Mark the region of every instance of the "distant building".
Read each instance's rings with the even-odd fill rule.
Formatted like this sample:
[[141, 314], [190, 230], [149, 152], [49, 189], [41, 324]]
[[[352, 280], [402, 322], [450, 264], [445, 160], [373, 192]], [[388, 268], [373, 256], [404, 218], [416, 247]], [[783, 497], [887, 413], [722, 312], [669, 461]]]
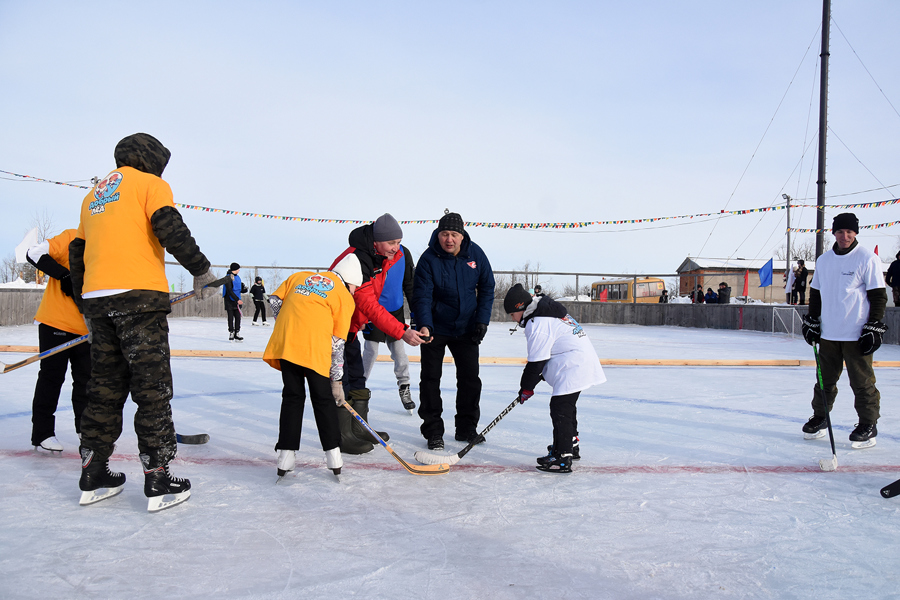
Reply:
[[[719, 283], [723, 281], [732, 288], [731, 295], [733, 299], [743, 295], [745, 272], [749, 272], [749, 297], [764, 302], [785, 303], [784, 283], [785, 259], [773, 259], [773, 272], [772, 285], [764, 288], [760, 287], [759, 270], [771, 259], [727, 259], [692, 257], [686, 257], [676, 271], [679, 275], [679, 295], [688, 295], [700, 284], [704, 292], [709, 288], [717, 290]], [[806, 261], [806, 267], [809, 271], [807, 283], [811, 282], [815, 265], [813, 261]], [[791, 264], [796, 267], [796, 260]]]

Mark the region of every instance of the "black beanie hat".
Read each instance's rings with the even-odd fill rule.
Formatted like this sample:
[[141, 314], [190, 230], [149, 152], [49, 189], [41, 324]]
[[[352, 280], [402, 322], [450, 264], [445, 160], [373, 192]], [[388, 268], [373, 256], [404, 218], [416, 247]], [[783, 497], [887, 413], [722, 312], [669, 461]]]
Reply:
[[858, 234], [859, 232], [859, 224], [858, 219], [854, 213], [842, 213], [834, 217], [832, 228], [832, 234], [838, 230], [843, 229], [851, 230]]
[[507, 314], [523, 310], [532, 302], [532, 296], [525, 290], [521, 284], [517, 283], [509, 289], [504, 299], [504, 309]]
[[238, 270], [241, 268], [239, 264], [235, 262], [231, 263], [229, 270], [232, 271]]
[[114, 151], [114, 157], [117, 168], [124, 166], [132, 167], [140, 171], [161, 177], [164, 170], [171, 156], [170, 151], [166, 148], [154, 137], [145, 133], [138, 133], [123, 138], [117, 145]]
[[445, 215], [440, 220], [438, 224], [438, 231], [453, 231], [461, 233], [464, 233], [464, 222], [458, 213], [447, 212], [445, 208]]

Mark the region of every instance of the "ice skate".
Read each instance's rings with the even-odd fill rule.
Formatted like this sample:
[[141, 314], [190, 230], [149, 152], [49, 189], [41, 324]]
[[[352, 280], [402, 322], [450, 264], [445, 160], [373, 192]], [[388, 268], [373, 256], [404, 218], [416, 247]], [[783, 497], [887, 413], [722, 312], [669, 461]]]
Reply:
[[875, 424], [859, 423], [850, 435], [851, 447], [855, 449], [862, 449], [871, 447], [876, 445], [877, 428]]
[[427, 446], [429, 450], [444, 450], [444, 442], [441, 435], [436, 435], [428, 438], [427, 442]]
[[[548, 454], [537, 459], [538, 464], [549, 464], [553, 459], [555, 455], [555, 446], [552, 444], [547, 446]], [[572, 460], [580, 460], [579, 438], [575, 435], [573, 439]]]
[[325, 455], [327, 468], [331, 469], [336, 477], [340, 478], [341, 471], [343, 464], [340, 448], [339, 447], [326, 451], [325, 450]]
[[60, 453], [63, 451], [63, 447], [55, 436], [52, 436], [45, 439], [38, 445], [34, 447], [35, 451], [43, 451], [52, 453]]
[[545, 464], [540, 464], [536, 467], [539, 471], [554, 473], [561, 473], [563, 474], [572, 472], [572, 454], [555, 455], [553, 459]]
[[164, 450], [157, 449], [148, 454], [140, 454], [140, 459], [142, 463], [145, 476], [144, 492], [148, 499], [148, 512], [156, 512], [184, 502], [190, 497], [191, 482], [187, 479], [173, 477], [169, 471], [169, 462], [175, 455]]
[[82, 493], [79, 504], [83, 506], [89, 505], [118, 494], [122, 491], [126, 478], [124, 474], [110, 471], [108, 465], [108, 460], [97, 460], [93, 450], [81, 446], [80, 451], [82, 459], [82, 470], [79, 483]]
[[820, 439], [826, 435], [827, 421], [825, 416], [818, 416], [814, 415], [803, 425], [802, 430], [804, 434], [804, 439], [809, 440]]
[[239, 331], [235, 331], [233, 336], [235, 342], [242, 342], [244, 338], [239, 335]]
[[279, 481], [289, 472], [293, 470], [295, 465], [295, 450], [285, 450], [283, 449], [279, 451], [276, 463]]
[[256, 322], [254, 321], [250, 323], [252, 324], [250, 325], [254, 326], [258, 326], [260, 325]]
[[235, 338], [235, 334], [233, 332], [229, 332], [229, 341], [234, 342]]
[[408, 411], [410, 415], [414, 415], [414, 409], [416, 408], [416, 404], [412, 399], [409, 384], [402, 384], [399, 388], [399, 394], [403, 407]]

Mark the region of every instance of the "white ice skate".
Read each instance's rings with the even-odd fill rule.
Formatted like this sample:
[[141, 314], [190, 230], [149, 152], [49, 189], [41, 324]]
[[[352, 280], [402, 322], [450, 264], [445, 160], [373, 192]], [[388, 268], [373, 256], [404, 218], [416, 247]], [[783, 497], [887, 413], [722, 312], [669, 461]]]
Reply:
[[279, 450], [279, 451], [277, 459], [277, 471], [279, 479], [283, 478], [286, 474], [294, 469], [295, 463], [295, 450]]
[[37, 451], [44, 451], [52, 453], [60, 453], [63, 451], [63, 447], [55, 436], [51, 436], [42, 441], [39, 445], [33, 448]]
[[326, 462], [327, 468], [331, 469], [335, 475], [335, 476], [339, 478], [343, 464], [341, 452], [339, 447], [332, 449], [325, 452]]

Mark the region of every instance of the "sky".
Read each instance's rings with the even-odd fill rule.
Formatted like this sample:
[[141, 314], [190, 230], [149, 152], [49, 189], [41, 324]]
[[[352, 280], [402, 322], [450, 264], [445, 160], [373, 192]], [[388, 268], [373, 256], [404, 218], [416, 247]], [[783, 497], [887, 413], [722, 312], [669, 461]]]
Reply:
[[[113, 150], [120, 138], [141, 131], [155, 136], [173, 152], [164, 176], [178, 203], [280, 216], [369, 221], [388, 211], [399, 220], [438, 219], [447, 208], [471, 222], [568, 223], [692, 215], [779, 205], [785, 192], [801, 203], [815, 204], [821, 1], [687, 2], [261, 2], [123, 3], [0, 2], [1, 171], [81, 185], [114, 169]], [[833, 2], [830, 57], [827, 203], [872, 202], [900, 197], [900, 63], [894, 39], [900, 4], [890, 1]], [[512, 270], [528, 263], [547, 271], [599, 273], [673, 273], [686, 256], [768, 258], [784, 243], [785, 211], [718, 218], [673, 219], [651, 223], [530, 231], [469, 227], [470, 237], [484, 249], [495, 270]], [[183, 209], [185, 220], [212, 264], [327, 266], [344, 248], [353, 224], [275, 220]], [[0, 175], [0, 257], [8, 257], [38, 216], [48, 215], [57, 231], [75, 226], [85, 190]], [[897, 252], [900, 227], [861, 231], [860, 242], [886, 256]], [[427, 246], [434, 224], [405, 224], [404, 241], [416, 258]], [[862, 226], [899, 220], [900, 207], [857, 210]], [[815, 227], [814, 209], [791, 211], [794, 227]], [[792, 236], [795, 244], [813, 240], [809, 234]], [[826, 225], [843, 209], [829, 209]]]

